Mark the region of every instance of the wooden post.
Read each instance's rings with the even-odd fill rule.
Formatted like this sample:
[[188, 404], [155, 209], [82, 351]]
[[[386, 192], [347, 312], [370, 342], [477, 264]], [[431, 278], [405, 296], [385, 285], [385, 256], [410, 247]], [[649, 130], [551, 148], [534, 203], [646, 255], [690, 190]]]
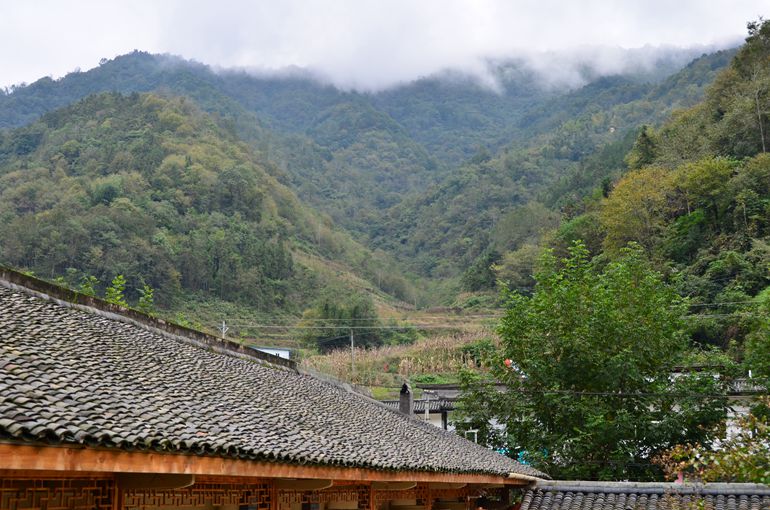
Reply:
[[[367, 485], [359, 489], [359, 493], [358, 510], [376, 510], [377, 508], [375, 500], [375, 492], [370, 482]], [[366, 495], [366, 504], [362, 506], [362, 500], [361, 496], [362, 494]]]
[[278, 493], [275, 480], [269, 480], [269, 494], [270, 510], [279, 510]]
[[113, 476], [113, 488], [111, 498], [111, 510], [123, 510], [125, 506], [124, 495], [122, 490], [119, 486], [117, 480]]

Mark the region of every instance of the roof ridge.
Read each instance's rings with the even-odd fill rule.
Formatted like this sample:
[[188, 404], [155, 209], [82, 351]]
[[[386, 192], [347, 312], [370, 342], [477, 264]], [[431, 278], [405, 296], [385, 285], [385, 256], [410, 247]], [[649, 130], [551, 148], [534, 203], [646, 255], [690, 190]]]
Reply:
[[681, 483], [671, 482], [640, 482], [618, 481], [591, 481], [549, 480], [538, 480], [531, 488], [531, 490], [549, 492], [580, 492], [603, 493], [621, 493], [654, 494], [663, 493], [692, 494], [704, 495], [727, 494], [770, 495], [770, 486], [756, 483], [730, 483], [714, 482], [710, 483], [690, 482]]
[[22, 292], [67, 308], [78, 310], [132, 325], [203, 349], [212, 349], [220, 353], [251, 360], [256, 360], [296, 371], [296, 362], [275, 355], [249, 348], [239, 343], [218, 337], [162, 319], [151, 316], [136, 310], [109, 303], [99, 298], [61, 287], [51, 283], [0, 265], [0, 285], [16, 291]]

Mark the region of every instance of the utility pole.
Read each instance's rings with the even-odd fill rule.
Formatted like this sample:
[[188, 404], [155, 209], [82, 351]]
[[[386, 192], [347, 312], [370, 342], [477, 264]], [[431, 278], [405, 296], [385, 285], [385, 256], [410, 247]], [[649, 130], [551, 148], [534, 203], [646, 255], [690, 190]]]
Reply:
[[354, 357], [354, 341], [353, 330], [351, 327], [350, 332], [350, 337], [351, 359], [351, 381], [352, 383], [352, 379], [355, 374]]
[[222, 337], [223, 341], [224, 340], [226, 336], [226, 334], [229, 330], [229, 327], [227, 327], [225, 321], [223, 320], [221, 325], [220, 328], [219, 327]]
[[426, 422], [429, 422], [429, 408], [431, 397], [432, 395], [436, 395], [436, 399], [438, 400], [438, 395], [435, 391], [429, 390], [423, 390], [423, 396], [425, 408], [424, 412], [425, 418], [424, 418]]

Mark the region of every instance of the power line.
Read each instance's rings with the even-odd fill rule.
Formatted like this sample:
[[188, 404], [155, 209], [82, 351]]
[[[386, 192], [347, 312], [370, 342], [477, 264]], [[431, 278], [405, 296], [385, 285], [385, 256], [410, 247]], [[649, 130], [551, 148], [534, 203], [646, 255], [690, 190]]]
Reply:
[[751, 317], [767, 317], [767, 314], [756, 312], [737, 312], [733, 313], [709, 314], [698, 314], [686, 315], [683, 317], [689, 319], [692, 318], [728, 318]]
[[440, 315], [428, 316], [406, 317], [397, 318], [393, 317], [379, 317], [335, 318], [298, 318], [299, 321], [348, 321], [389, 320], [412, 320], [416, 319], [459, 320], [470, 318], [498, 318], [504, 316], [504, 314], [474, 314], [472, 315]]
[[269, 324], [230, 324], [234, 327], [248, 327], [258, 329], [284, 329], [307, 330], [327, 329], [336, 330], [344, 329], [345, 330], [370, 330], [374, 329], [381, 330], [394, 330], [417, 329], [456, 329], [463, 324], [447, 324], [443, 325], [429, 324], [412, 324], [400, 326], [373, 325], [371, 326], [349, 326], [345, 325], [333, 326], [297, 326]]
[[[286, 317], [294, 320], [293, 324], [274, 321], [262, 323], [228, 323], [228, 326], [239, 327], [274, 327], [297, 328], [318, 328], [322, 326], [300, 326], [296, 324], [312, 322], [333, 323], [338, 322], [343, 323], [373, 321], [390, 322], [388, 321], [406, 322], [417, 319], [424, 320], [460, 321], [478, 319], [498, 319], [506, 317], [506, 314], [476, 314], [472, 315], [441, 315], [397, 318], [377, 317], [337, 318], [308, 318]], [[749, 304], [758, 305], [762, 304], [755, 301], [734, 301], [732, 302], [696, 303], [685, 305], [689, 307], [710, 307], [729, 306], [743, 304]], [[741, 311], [727, 314], [691, 314], [684, 317], [705, 317], [732, 316], [737, 313], [748, 314], [756, 314], [761, 313], [754, 311]], [[439, 326], [434, 324], [416, 323], [410, 323], [401, 325], [359, 326], [364, 328], [383, 327], [410, 327]], [[276, 319], [285, 318], [280, 316]], [[339, 326], [347, 328], [349, 326]]]
[[318, 339], [319, 340], [315, 340], [316, 343], [323, 344], [342, 339], [348, 339], [349, 335], [348, 334], [344, 335], [335, 337]]
[[[560, 395], [598, 397], [627, 398], [651, 398], [656, 397], [676, 399], [707, 399], [728, 398], [732, 395], [728, 393], [707, 394], [701, 393], [670, 393], [648, 392], [612, 392], [608, 391], [596, 392], [569, 390], [536, 390], [514, 389], [508, 389], [507, 391], [514, 393], [525, 394]], [[379, 386], [388, 389], [400, 389], [400, 386]], [[763, 396], [768, 395], [765, 393], [757, 393], [756, 396]]]
[[597, 392], [566, 390], [513, 390], [514, 392], [522, 394], [562, 395], [577, 396], [592, 396], [622, 398], [659, 398], [690, 399], [701, 398], [706, 399], [725, 398], [729, 397], [729, 393], [707, 394], [673, 393], [639, 392], [633, 392], [629, 393], [623, 392]]
[[[454, 329], [464, 326], [475, 326], [475, 324], [452, 323], [440, 324], [431, 323], [425, 324], [417, 323], [413, 323], [401, 325], [375, 325], [349, 326], [345, 324], [335, 325], [298, 325], [282, 324], [230, 323], [229, 326], [246, 328], [267, 329], [297, 329], [301, 330], [312, 329], [397, 329]], [[767, 315], [759, 312], [747, 312], [743, 312], [716, 314], [696, 314], [684, 315], [683, 318], [687, 319], [710, 318], [721, 318], [745, 316], [758, 316], [763, 317]]]
[[756, 301], [755, 301], [735, 301], [731, 302], [724, 302], [702, 303], [694, 303], [686, 305], [692, 307], [700, 307], [721, 306], [731, 305], [746, 304], [750, 304], [759, 305], [764, 304]]

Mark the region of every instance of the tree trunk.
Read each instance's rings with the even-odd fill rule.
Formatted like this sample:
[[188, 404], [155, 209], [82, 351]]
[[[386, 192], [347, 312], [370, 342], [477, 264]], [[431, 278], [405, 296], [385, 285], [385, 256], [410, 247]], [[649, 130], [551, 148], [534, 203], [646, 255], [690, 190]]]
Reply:
[[758, 87], [755, 93], [755, 100], [757, 112], [762, 148], [762, 152], [765, 153], [766, 151], [765, 137], [764, 134], [762, 118], [759, 98], [760, 94], [760, 90]]

